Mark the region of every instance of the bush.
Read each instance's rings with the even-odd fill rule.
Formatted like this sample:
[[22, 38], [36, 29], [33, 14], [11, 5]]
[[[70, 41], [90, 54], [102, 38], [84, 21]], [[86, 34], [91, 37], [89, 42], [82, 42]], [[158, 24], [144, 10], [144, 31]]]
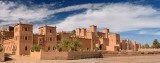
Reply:
[[3, 51], [3, 47], [0, 47], [0, 52], [2, 52]]
[[45, 52], [48, 52], [48, 50], [45, 50]]
[[93, 49], [96, 51], [100, 50], [100, 48], [96, 47]]
[[56, 50], [61, 51], [62, 47], [62, 45], [60, 44], [56, 44], [55, 49], [58, 49]]
[[41, 48], [41, 47], [38, 46], [38, 45], [34, 45], [31, 47], [31, 51], [34, 51], [39, 52]]

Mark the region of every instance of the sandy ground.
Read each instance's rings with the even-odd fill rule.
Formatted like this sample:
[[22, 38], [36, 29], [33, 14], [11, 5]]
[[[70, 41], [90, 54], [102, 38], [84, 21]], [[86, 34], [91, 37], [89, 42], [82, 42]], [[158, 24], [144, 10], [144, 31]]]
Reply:
[[12, 55], [7, 59], [8, 60], [4, 62], [0, 62], [1, 63], [160, 63], [160, 55], [154, 55], [140, 56], [128, 56], [114, 57], [99, 58], [86, 59], [74, 60], [37, 60], [28, 56], [18, 56]]

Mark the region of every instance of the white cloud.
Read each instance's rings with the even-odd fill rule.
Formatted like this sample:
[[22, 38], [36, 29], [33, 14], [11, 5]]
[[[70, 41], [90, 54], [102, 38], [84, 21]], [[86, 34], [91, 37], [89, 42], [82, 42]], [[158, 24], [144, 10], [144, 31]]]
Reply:
[[29, 22], [39, 21], [44, 20], [47, 16], [48, 18], [50, 14], [51, 13], [47, 11], [50, 11], [46, 8], [42, 8], [34, 7], [32, 9], [26, 6], [26, 5], [14, 3], [15, 2], [6, 2], [0, 1], [0, 19], [2, 22], [1, 21], [0, 25], [5, 25], [12, 24], [16, 23], [20, 20], [26, 23]]
[[158, 28], [160, 27], [159, 22], [160, 24], [160, 15], [157, 14], [160, 13], [160, 12], [150, 6], [134, 5], [135, 4], [125, 3], [114, 3], [106, 5], [105, 5], [101, 8], [97, 10], [90, 9], [85, 12], [82, 14], [75, 15], [67, 17], [64, 21], [58, 24], [56, 24], [58, 29], [59, 30], [63, 30], [70, 31], [74, 29], [79, 27], [83, 27], [87, 28], [91, 25], [94, 24], [98, 26], [100, 28], [110, 28], [111, 32], [122, 32], [135, 30], [139, 30], [143, 28]]
[[156, 33], [153, 34], [155, 35], [160, 35], [160, 32], [156, 32]]
[[55, 13], [62, 12], [70, 11], [83, 9], [83, 8], [87, 9], [91, 9], [100, 8], [100, 7], [106, 5], [103, 3], [98, 4], [100, 3], [96, 4], [84, 4], [78, 5], [70, 6], [63, 8], [59, 8], [61, 9], [54, 10]]
[[151, 32], [145, 31], [139, 31], [138, 34], [149, 34]]
[[44, 3], [41, 5], [35, 5], [31, 7], [29, 7], [24, 4], [19, 4], [15, 2], [13, 2], [7, 1], [9, 2], [0, 1], [0, 20], [3, 22], [0, 22], [0, 24], [1, 26], [6, 25], [18, 23], [18, 21], [22, 21], [23, 23], [27, 23], [31, 22], [40, 21], [47, 20], [45, 19], [51, 18], [54, 16], [52, 15], [56, 13], [63, 12], [77, 10], [84, 8], [88, 9], [89, 8], [93, 8], [103, 5], [101, 4], [84, 4], [71, 6], [58, 9], [54, 9], [54, 10], [49, 9], [50, 6], [54, 7], [53, 6], [56, 4], [44, 4]]
[[[70, 31], [76, 28], [81, 27], [87, 28], [91, 25], [93, 24], [98, 25], [99, 28], [111, 28], [109, 29], [113, 32], [122, 32], [126, 31], [139, 30], [143, 28], [158, 28], [160, 27], [159, 22], [160, 24], [160, 12], [156, 9], [155, 9], [150, 6], [134, 5], [135, 4], [125, 3], [115, 3], [107, 4], [107, 5], [103, 3], [93, 4], [85, 4], [70, 6], [58, 9], [51, 10], [48, 6], [54, 6], [54, 4], [43, 4], [42, 7], [38, 5], [36, 7], [36, 5], [32, 7], [31, 8], [27, 6], [22, 4], [18, 4], [14, 2], [6, 2], [0, 1], [0, 20], [3, 22], [0, 22], [1, 27], [3, 25], [14, 24], [21, 20], [24, 23], [32, 22], [37, 21], [42, 21], [49, 18], [53, 17], [53, 16], [55, 13], [64, 12], [70, 11], [84, 9], [82, 8], [88, 9], [87, 11], [81, 14], [79, 14], [67, 17], [65, 20], [58, 24], [56, 24], [58, 28], [56, 28], [60, 31], [61, 30]], [[34, 33], [38, 33], [38, 26], [34, 26], [34, 31], [37, 31]], [[141, 31], [140, 33], [142, 33]]]

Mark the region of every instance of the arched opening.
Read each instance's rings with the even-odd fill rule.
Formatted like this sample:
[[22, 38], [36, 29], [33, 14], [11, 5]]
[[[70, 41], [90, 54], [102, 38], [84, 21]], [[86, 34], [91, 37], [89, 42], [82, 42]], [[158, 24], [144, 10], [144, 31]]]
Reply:
[[90, 48], [87, 48], [87, 52], [89, 49]]
[[100, 44], [99, 49], [102, 50], [102, 45], [101, 46]]
[[25, 28], [25, 31], [27, 31], [27, 28]]
[[52, 32], [51, 28], [50, 30], [50, 34]]
[[55, 47], [53, 47], [53, 50], [55, 50]]
[[48, 50], [50, 50], [50, 47], [48, 47]]
[[25, 46], [25, 51], [27, 51], [27, 46]]

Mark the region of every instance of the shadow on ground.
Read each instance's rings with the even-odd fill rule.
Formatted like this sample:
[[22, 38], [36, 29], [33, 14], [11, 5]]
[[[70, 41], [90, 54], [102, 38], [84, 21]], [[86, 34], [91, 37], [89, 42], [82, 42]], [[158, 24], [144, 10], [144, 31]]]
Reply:
[[9, 61], [14, 60], [9, 56], [12, 54], [5, 54], [5, 61]]

